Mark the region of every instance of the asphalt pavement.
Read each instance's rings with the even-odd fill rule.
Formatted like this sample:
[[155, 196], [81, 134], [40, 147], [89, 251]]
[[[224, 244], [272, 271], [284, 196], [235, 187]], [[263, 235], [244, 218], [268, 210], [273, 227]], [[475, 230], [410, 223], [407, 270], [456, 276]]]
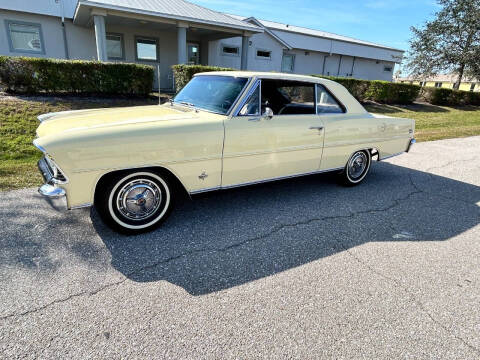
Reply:
[[150, 359], [266, 359], [480, 359], [480, 136], [416, 144], [410, 153], [374, 165], [365, 183], [352, 189], [339, 186], [332, 175], [324, 174], [195, 196], [193, 200], [182, 200], [163, 227], [152, 233], [131, 237], [118, 235], [103, 225], [93, 209], [57, 212], [33, 189], [3, 192], [0, 204], [0, 358], [77, 359], [139, 358]]

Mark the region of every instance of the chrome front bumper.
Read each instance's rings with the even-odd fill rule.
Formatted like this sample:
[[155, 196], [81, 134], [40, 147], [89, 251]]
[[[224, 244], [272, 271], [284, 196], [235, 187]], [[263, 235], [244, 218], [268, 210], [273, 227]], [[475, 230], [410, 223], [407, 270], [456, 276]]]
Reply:
[[43, 184], [38, 190], [39, 193], [44, 196], [51, 198], [58, 198], [65, 197], [66, 193], [64, 189], [54, 186], [56, 185], [47, 184]]
[[43, 158], [37, 162], [38, 168], [44, 179], [45, 183], [38, 190], [38, 192], [49, 200], [51, 206], [58, 210], [63, 210], [67, 208], [66, 195], [65, 190], [59, 187], [49, 166], [48, 167], [47, 159]]

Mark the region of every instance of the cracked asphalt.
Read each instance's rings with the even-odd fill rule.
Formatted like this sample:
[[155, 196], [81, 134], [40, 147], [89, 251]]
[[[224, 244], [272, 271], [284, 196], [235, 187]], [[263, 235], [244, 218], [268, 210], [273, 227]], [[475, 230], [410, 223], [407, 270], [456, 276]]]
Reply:
[[2, 193], [0, 208], [0, 358], [71, 359], [141, 358], [196, 359], [242, 358], [431, 359], [480, 359], [480, 136], [417, 144], [410, 153], [374, 165], [365, 183], [355, 189], [337, 186], [332, 175], [324, 174], [198, 196], [192, 201], [183, 200], [163, 227], [152, 233], [134, 237], [119, 236], [102, 225], [94, 210], [83, 209], [66, 213], [55, 211], [32, 189]]

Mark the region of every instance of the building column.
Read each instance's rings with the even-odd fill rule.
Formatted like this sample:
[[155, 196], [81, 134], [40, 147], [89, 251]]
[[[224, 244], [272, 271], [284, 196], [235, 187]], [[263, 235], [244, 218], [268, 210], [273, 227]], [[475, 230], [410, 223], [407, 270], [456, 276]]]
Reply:
[[187, 62], [187, 45], [186, 34], [188, 26], [188, 24], [182, 23], [178, 23], [177, 26], [177, 53], [178, 55], [177, 60], [178, 64], [186, 64]]
[[200, 46], [200, 61], [201, 65], [209, 65], [209, 43], [211, 43], [207, 40], [202, 40]]
[[245, 33], [242, 37], [242, 44], [241, 63], [241, 70], [247, 70], [248, 68], [248, 59], [249, 41], [250, 37], [246, 34]]
[[107, 61], [108, 59], [107, 53], [106, 36], [105, 20], [105, 16], [103, 15], [94, 14], [93, 16], [95, 32], [96, 43], [97, 51], [97, 60], [102, 61]]

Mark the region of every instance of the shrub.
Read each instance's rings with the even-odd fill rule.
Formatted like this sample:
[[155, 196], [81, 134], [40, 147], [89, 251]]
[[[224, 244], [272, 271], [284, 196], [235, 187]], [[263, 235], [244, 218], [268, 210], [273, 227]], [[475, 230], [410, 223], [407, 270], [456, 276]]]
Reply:
[[378, 102], [390, 104], [411, 104], [418, 98], [421, 88], [420, 86], [415, 85], [382, 81], [370, 81], [370, 85], [367, 90], [365, 95], [366, 99]]
[[24, 93], [60, 93], [93, 94], [145, 95], [151, 92], [153, 85], [154, 71], [152, 67], [144, 65], [117, 63], [104, 63], [95, 61], [63, 60], [39, 58], [17, 57], [0, 56], [0, 82], [9, 92]]
[[345, 87], [358, 101], [363, 102], [366, 100], [370, 100], [383, 103], [396, 104], [409, 104], [414, 102], [418, 97], [421, 87], [414, 85], [373, 80], [373, 81], [350, 78], [334, 77], [329, 76], [313, 75], [317, 77], [326, 78], [339, 83]]
[[464, 91], [455, 90], [443, 88], [426, 87], [422, 89], [421, 99], [426, 102], [430, 103], [434, 105], [447, 105], [451, 106], [470, 105], [480, 105], [480, 93]]
[[369, 81], [365, 80], [351, 78], [337, 77], [329, 76], [315, 75], [311, 75], [315, 77], [325, 78], [339, 83], [345, 87], [358, 101], [362, 102], [366, 100], [365, 94], [369, 86]]
[[184, 65], [176, 65], [172, 66], [173, 71], [175, 80], [175, 84], [176, 92], [180, 91], [192, 78], [196, 73], [218, 71], [231, 71], [236, 70], [231, 68], [225, 68], [212, 66], [194, 65]]

